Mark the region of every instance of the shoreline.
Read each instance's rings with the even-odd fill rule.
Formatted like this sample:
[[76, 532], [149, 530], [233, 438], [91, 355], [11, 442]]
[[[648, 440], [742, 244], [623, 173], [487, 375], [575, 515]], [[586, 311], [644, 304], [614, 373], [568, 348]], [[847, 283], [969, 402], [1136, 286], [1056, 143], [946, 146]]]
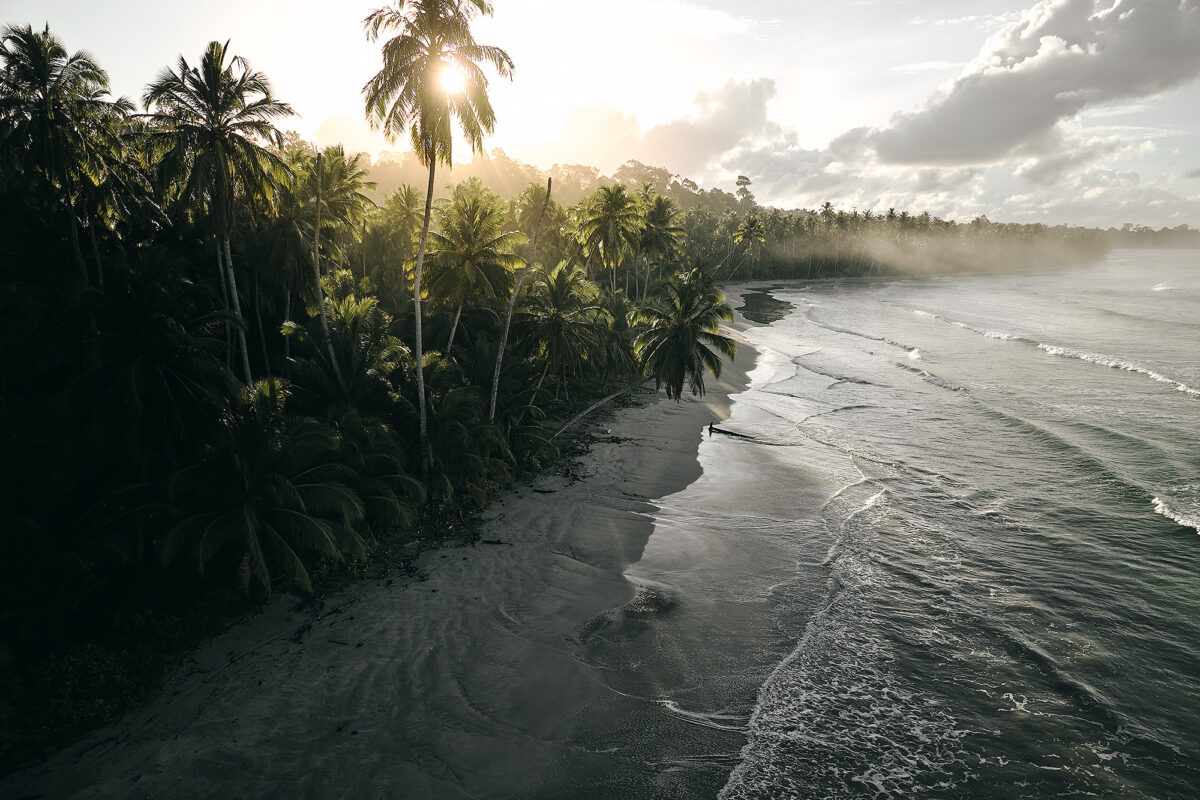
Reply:
[[[719, 379], [706, 376], [707, 396], [672, 402], [660, 394], [650, 403], [617, 410], [604, 422], [587, 424], [600, 435], [580, 463], [581, 481], [550, 474], [503, 494], [482, 516], [479, 545], [426, 550], [415, 562], [427, 574], [409, 579], [363, 579], [329, 595], [315, 614], [287, 596], [275, 597], [257, 614], [204, 644], [168, 678], [156, 699], [39, 764], [0, 780], [0, 793], [18, 796], [90, 797], [181, 796], [202, 785], [204, 794], [305, 797], [361, 796], [400, 786], [410, 796], [464, 797], [528, 794], [561, 775], [563, 760], [581, 756], [570, 740], [574, 718], [611, 703], [611, 692], [577, 652], [609, 616], [634, 602], [639, 588], [624, 572], [640, 559], [654, 529], [655, 501], [686, 488], [702, 474], [698, 453], [706, 424], [728, 419], [732, 395], [743, 390], [759, 354], [740, 332], [755, 326], [736, 311], [732, 331], [740, 348]], [[740, 304], [751, 283], [727, 290], [731, 305]]]

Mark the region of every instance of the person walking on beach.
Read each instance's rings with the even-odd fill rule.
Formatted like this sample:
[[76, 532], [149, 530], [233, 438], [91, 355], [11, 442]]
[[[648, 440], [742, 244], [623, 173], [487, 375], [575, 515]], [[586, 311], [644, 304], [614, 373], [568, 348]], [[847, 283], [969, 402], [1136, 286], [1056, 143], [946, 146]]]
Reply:
[[711, 438], [712, 435], [714, 430], [714, 426], [713, 422], [710, 421], [709, 425], [708, 426], [708, 433]]

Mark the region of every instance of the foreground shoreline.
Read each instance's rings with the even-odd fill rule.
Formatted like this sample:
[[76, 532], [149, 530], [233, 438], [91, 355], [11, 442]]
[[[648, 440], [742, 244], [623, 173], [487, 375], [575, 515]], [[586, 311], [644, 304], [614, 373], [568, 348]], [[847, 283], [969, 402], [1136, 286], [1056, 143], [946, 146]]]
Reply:
[[[493, 545], [431, 549], [418, 559], [421, 578], [361, 580], [329, 596], [315, 614], [291, 597], [275, 597], [261, 612], [205, 644], [168, 678], [156, 699], [45, 761], [0, 782], [0, 795], [33, 797], [284, 796], [290, 797], [385, 796], [398, 789], [412, 797], [535, 796], [551, 775], [561, 787], [563, 758], [577, 756], [568, 742], [572, 716], [605, 704], [608, 691], [573, 652], [599, 618], [632, 602], [637, 590], [624, 571], [639, 560], [654, 527], [655, 500], [686, 488], [702, 473], [697, 456], [706, 425], [728, 418], [732, 395], [744, 389], [757, 353], [739, 332], [753, 325], [738, 314], [731, 331], [739, 343], [738, 357], [717, 380], [707, 375], [706, 396], [675, 403], [659, 395], [644, 405], [619, 410], [599, 426], [598, 439], [581, 463], [582, 482], [548, 474], [503, 495], [484, 514], [480, 537]], [[737, 305], [745, 285], [729, 289], [731, 304]]]

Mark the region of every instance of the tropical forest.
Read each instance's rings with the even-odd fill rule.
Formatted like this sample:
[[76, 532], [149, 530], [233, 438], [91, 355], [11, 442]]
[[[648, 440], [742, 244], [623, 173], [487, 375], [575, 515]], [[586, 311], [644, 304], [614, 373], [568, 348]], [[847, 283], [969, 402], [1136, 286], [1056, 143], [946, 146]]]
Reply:
[[656, 389], [674, 400], [702, 392], [737, 347], [720, 326], [735, 315], [722, 287], [754, 279], [863, 280], [867, 277], [1042, 268], [1104, 257], [1109, 245], [1103, 230], [944, 219], [916, 209], [774, 208], [756, 202], [752, 176], [738, 175], [722, 190], [631, 160], [610, 176], [583, 165], [530, 166], [485, 147], [499, 121], [489, 99], [489, 81], [519, 80], [519, 67], [501, 46], [476, 41], [471, 24], [492, 10], [487, 0], [413, 0], [381, 8], [363, 21], [364, 36], [379, 46], [379, 71], [362, 89], [363, 115], [404, 152], [386, 160], [306, 140], [289, 129], [292, 107], [271, 88], [270, 67], [232, 41], [214, 41], [151, 74], [138, 98], [113, 96], [105, 69], [79, 42], [65, 42], [48, 26], [12, 23], [0, 33], [0, 354], [0, 486], [0, 739], [8, 769], [146, 700], [170, 660], [280, 591], [307, 601], [383, 562], [402, 568], [430, 541], [473, 541], [473, 521], [499, 492], [566, 463], [581, 444], [578, 422], [596, 409]]

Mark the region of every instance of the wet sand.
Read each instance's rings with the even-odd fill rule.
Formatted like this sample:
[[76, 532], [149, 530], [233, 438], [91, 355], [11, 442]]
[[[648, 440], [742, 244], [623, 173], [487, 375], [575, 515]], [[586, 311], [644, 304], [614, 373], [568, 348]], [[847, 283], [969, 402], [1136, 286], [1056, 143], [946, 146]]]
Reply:
[[[654, 500], [679, 491], [700, 477], [698, 449], [708, 423], [729, 417], [729, 395], [744, 388], [756, 351], [737, 333], [739, 354], [717, 381], [708, 376], [706, 397], [668, 401], [660, 394], [645, 405], [620, 410], [597, 426], [600, 438], [581, 464], [582, 481], [547, 475], [501, 497], [486, 512], [480, 538], [501, 543], [431, 550], [418, 563], [429, 579], [362, 580], [327, 598], [318, 616], [291, 597], [277, 597], [260, 613], [201, 647], [168, 681], [159, 698], [39, 765], [0, 782], [1, 797], [106, 798], [257, 797], [318, 798], [427, 798], [628, 796], [661, 766], [643, 761], [625, 763], [618, 738], [638, 729], [654, 702], [620, 693], [603, 676], [607, 667], [592, 646], [615, 615], [653, 613], [655, 598], [626, 576], [626, 569], [640, 560], [653, 529]], [[745, 738], [737, 726], [693, 725], [679, 715], [685, 747], [695, 753], [736, 753]], [[612, 731], [613, 744], [577, 735], [584, 720], [590, 730]], [[718, 788], [731, 763], [717, 764], [711, 779]]]

